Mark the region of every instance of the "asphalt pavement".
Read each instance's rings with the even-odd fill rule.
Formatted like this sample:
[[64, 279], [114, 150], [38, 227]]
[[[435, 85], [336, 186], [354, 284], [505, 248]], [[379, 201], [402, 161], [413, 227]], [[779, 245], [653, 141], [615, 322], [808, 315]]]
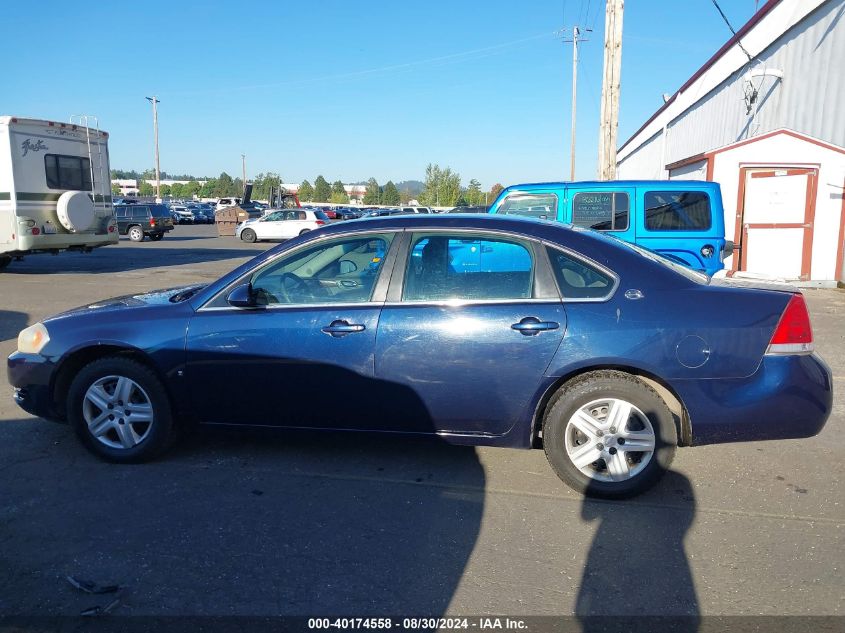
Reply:
[[[84, 451], [66, 427], [37, 420], [16, 407], [9, 387], [0, 401], [0, 615], [71, 615], [111, 603], [111, 615], [484, 615], [658, 614], [663, 615], [845, 615], [845, 497], [842, 486], [845, 466], [845, 290], [807, 290], [818, 349], [835, 373], [835, 410], [824, 431], [813, 439], [679, 449], [672, 471], [652, 492], [627, 502], [586, 501], [555, 478], [541, 451], [455, 447], [432, 441], [349, 435], [202, 432], [185, 440], [158, 462], [135, 466], [106, 465]], [[217, 238], [212, 226], [179, 227], [159, 243], [126, 241], [88, 254], [43, 255], [12, 263], [0, 276], [0, 354], [13, 352], [18, 330], [50, 314], [107, 297], [213, 279], [272, 245], [242, 243], [231, 237]], [[88, 594], [72, 586], [66, 576], [122, 587], [117, 594]], [[233, 377], [233, 391], [239, 398], [260, 397]]]

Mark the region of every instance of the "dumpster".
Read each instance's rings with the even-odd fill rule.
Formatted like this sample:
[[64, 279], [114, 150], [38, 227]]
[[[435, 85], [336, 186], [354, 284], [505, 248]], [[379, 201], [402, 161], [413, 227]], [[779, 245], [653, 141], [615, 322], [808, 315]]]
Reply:
[[234, 236], [237, 225], [242, 222], [250, 218], [250, 213], [237, 206], [232, 206], [221, 209], [215, 213], [215, 222], [217, 226], [218, 236]]

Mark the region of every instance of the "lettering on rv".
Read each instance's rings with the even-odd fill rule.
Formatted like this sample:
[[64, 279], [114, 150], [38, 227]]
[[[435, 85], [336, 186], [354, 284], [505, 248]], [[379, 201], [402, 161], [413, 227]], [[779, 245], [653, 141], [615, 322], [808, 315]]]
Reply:
[[32, 139], [27, 139], [23, 141], [21, 146], [22, 150], [22, 156], [26, 156], [30, 151], [35, 152], [48, 149], [44, 141], [39, 139], [37, 142], [33, 143]]

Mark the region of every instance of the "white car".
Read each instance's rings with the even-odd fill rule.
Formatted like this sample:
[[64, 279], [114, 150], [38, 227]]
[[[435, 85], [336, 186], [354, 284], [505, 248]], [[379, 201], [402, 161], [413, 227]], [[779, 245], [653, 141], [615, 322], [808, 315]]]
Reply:
[[261, 240], [276, 240], [292, 238], [329, 223], [329, 219], [323, 212], [305, 209], [284, 209], [274, 211], [260, 218], [247, 220], [239, 225], [236, 230], [236, 236], [246, 242], [255, 242]]
[[241, 204], [241, 198], [237, 197], [229, 197], [227, 198], [220, 198], [216, 204], [215, 211], [218, 211], [225, 208], [233, 206], [237, 206]]

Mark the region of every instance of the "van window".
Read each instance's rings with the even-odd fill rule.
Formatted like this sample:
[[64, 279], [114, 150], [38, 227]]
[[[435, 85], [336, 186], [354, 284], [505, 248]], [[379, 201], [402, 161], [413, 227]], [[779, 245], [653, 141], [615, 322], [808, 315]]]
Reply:
[[557, 195], [548, 193], [537, 194], [519, 193], [514, 193], [509, 195], [499, 206], [497, 213], [509, 215], [515, 215], [538, 218], [551, 219], [553, 220], [557, 218], [557, 208], [558, 200]]
[[90, 164], [89, 158], [50, 154], [44, 156], [46, 179], [48, 188], [84, 191], [92, 191]]
[[708, 194], [704, 192], [688, 191], [659, 191], [645, 193], [645, 224], [647, 230], [656, 231], [697, 231], [706, 230], [711, 227], [711, 213], [710, 200]]
[[579, 192], [574, 195], [572, 205], [572, 223], [577, 226], [603, 231], [623, 231], [629, 228], [629, 195], [623, 192], [600, 191], [602, 192]]

